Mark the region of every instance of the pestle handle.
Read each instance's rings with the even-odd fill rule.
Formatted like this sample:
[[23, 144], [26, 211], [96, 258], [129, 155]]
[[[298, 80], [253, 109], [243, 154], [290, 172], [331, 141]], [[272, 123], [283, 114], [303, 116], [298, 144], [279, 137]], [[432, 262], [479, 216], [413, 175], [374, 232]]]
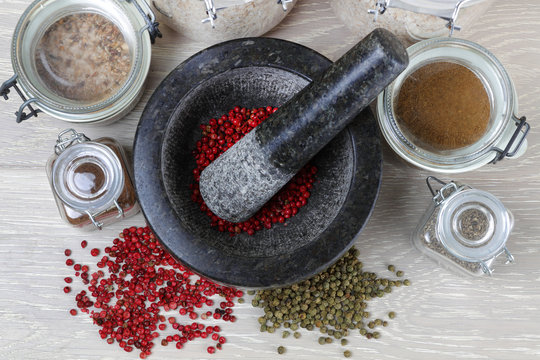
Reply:
[[248, 219], [254, 214], [277, 192], [315, 155], [367, 106], [376, 98], [378, 94], [402, 72], [408, 64], [408, 56], [405, 48], [393, 34], [383, 29], [375, 29], [338, 60], [319, 78], [310, 83], [268, 119], [244, 137], [213, 162], [200, 175], [200, 192], [209, 209], [221, 218], [233, 222], [240, 222]]

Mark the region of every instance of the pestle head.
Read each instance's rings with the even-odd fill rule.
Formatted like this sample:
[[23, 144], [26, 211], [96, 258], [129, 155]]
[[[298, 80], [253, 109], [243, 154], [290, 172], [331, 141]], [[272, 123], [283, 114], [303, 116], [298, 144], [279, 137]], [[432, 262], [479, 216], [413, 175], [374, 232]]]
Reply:
[[382, 29], [376, 29], [335, 62], [321, 77], [315, 80], [303, 89], [269, 118], [245, 136], [203, 170], [200, 176], [200, 192], [208, 208], [219, 217], [234, 223], [244, 221], [251, 217], [275, 194], [316, 154], [368, 105], [376, 98], [378, 94], [402, 72], [408, 64], [408, 58], [406, 50], [399, 40], [389, 31]]

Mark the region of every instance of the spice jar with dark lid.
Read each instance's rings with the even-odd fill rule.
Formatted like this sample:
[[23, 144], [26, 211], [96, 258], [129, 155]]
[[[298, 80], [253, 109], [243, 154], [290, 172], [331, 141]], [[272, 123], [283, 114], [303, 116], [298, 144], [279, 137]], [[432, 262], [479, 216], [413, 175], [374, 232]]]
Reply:
[[[514, 258], [506, 247], [506, 243], [514, 225], [514, 220], [511, 213], [498, 198], [488, 192], [476, 189], [466, 185], [455, 182], [446, 183], [434, 177], [429, 176], [426, 180], [433, 197], [431, 203], [412, 236], [413, 243], [421, 252], [445, 266], [463, 273], [475, 276], [492, 275], [498, 258], [504, 259], [506, 263], [514, 262]], [[437, 181], [441, 187], [436, 191], [432, 188], [431, 181]]]
[[100, 229], [104, 226], [135, 214], [139, 211], [139, 207], [123, 149], [113, 138], [104, 137], [92, 141], [83, 134], [69, 128], [59, 134], [55, 148], [55, 154], [51, 156], [47, 164], [47, 173], [61, 217], [72, 226], [85, 229]]
[[14, 31], [11, 48], [11, 61], [15, 75], [1, 85], [0, 94], [7, 100], [9, 95], [19, 95], [23, 102], [16, 114], [17, 123], [43, 112], [69, 122], [82, 123], [111, 122], [120, 118], [133, 108], [142, 95], [151, 60], [151, 43], [160, 35], [153, 13], [144, 0], [36, 0], [28, 7], [21, 17]]
[[473, 170], [489, 163], [495, 163], [506, 157], [513, 158], [523, 155], [527, 146], [526, 136], [530, 127], [524, 116], [519, 118], [517, 96], [511, 79], [501, 63], [488, 50], [473, 42], [454, 38], [439, 38], [420, 42], [408, 48], [410, 62], [406, 70], [378, 96], [377, 115], [381, 130], [390, 147], [401, 157], [410, 163], [424, 169], [441, 173], [456, 173]]

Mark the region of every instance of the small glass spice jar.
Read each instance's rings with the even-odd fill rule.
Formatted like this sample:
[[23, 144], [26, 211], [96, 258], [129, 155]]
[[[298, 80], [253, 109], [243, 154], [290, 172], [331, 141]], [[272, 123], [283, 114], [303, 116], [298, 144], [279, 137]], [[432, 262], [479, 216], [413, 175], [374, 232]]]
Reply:
[[[454, 38], [437, 38], [416, 43], [407, 49], [409, 56], [409, 66], [377, 98], [377, 116], [382, 133], [389, 145], [401, 158], [418, 167], [431, 171], [442, 173], [457, 173], [474, 170], [489, 163], [495, 163], [505, 158], [516, 158], [522, 155], [527, 147], [526, 136], [530, 128], [524, 116], [518, 116], [518, 98], [512, 81], [504, 67], [492, 53], [476, 43], [466, 40]], [[451, 69], [460, 68], [471, 74], [480, 85], [480, 92], [471, 96], [467, 92], [472, 86], [464, 81], [464, 77], [452, 77], [451, 72], [434, 74], [432, 78], [427, 78], [424, 90], [422, 84], [417, 84], [418, 93], [403, 94], [408, 81], [417, 79], [420, 71], [427, 70], [432, 66], [439, 67], [447, 66]], [[414, 130], [403, 124], [398, 113], [398, 105], [402, 95], [415, 100], [416, 104], [405, 110], [414, 116], [420, 116], [419, 103], [432, 108], [430, 114], [434, 119], [430, 122], [423, 118], [416, 119], [414, 125], [423, 122], [425, 126]], [[436, 139], [439, 133], [458, 141], [464, 129], [471, 132], [467, 137], [477, 136], [472, 142], [453, 148], [427, 146], [414, 135], [415, 130], [423, 131], [426, 137]], [[466, 119], [481, 120], [475, 114], [477, 102], [471, 100], [475, 98], [484, 99], [487, 104], [487, 118], [482, 128], [478, 128]], [[449, 118], [463, 125], [451, 127], [442, 118]], [[426, 101], [420, 90], [434, 97], [433, 101]], [[435, 83], [432, 79], [441, 76], [446, 78], [445, 82]], [[429, 85], [433, 91], [426, 91]], [[455, 99], [452, 105], [448, 99]]]
[[144, 0], [35, 0], [22, 15], [14, 31], [11, 47], [11, 59], [14, 75], [0, 86], [0, 95], [7, 100], [11, 90], [15, 90], [23, 102], [16, 114], [16, 121], [20, 122], [35, 116], [42, 111], [61, 120], [78, 123], [112, 122], [121, 118], [134, 107], [142, 95], [151, 60], [151, 44], [160, 34], [153, 12]]
[[127, 166], [125, 154], [121, 146], [113, 138], [104, 137], [92, 141], [83, 134], [77, 132], [73, 129], [67, 129], [59, 134], [55, 147], [55, 154], [49, 158], [46, 169], [50, 184], [61, 216], [66, 222], [74, 227], [91, 230], [96, 228], [101, 230], [103, 226], [136, 214], [140, 210]]
[[[433, 196], [431, 203], [412, 236], [413, 243], [421, 252], [445, 266], [463, 273], [475, 276], [492, 275], [497, 258], [503, 254], [507, 264], [515, 261], [506, 246], [506, 242], [513, 228], [514, 220], [511, 213], [498, 198], [487, 192], [454, 182], [445, 183], [434, 177], [430, 176], [425, 180]], [[437, 181], [442, 187], [436, 191], [432, 188], [430, 181]]]

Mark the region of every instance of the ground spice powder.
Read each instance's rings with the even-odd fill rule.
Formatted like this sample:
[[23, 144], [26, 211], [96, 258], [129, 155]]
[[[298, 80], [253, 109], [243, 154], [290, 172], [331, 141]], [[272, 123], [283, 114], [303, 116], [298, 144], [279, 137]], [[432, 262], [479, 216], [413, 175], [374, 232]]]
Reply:
[[410, 136], [413, 143], [429, 150], [454, 150], [471, 145], [479, 140], [485, 133], [488, 126], [490, 115], [490, 100], [481, 80], [470, 70], [464, 66], [449, 62], [433, 62], [422, 67], [411, 74], [403, 83], [398, 96], [396, 110], [397, 120], [399, 125], [406, 136]]

